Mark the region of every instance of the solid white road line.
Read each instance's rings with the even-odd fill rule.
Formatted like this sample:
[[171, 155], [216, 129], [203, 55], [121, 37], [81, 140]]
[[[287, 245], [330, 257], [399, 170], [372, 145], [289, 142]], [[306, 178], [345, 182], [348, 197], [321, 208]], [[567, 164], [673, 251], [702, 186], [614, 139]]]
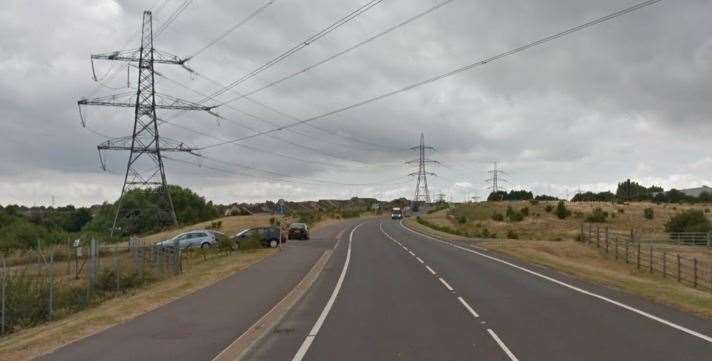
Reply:
[[487, 329], [487, 331], [500, 347], [507, 355], [512, 361], [519, 361], [516, 357], [502, 341], [496, 334], [493, 330], [489, 329]]
[[412, 256], [416, 256], [415, 253], [411, 252], [413, 251], [408, 251], [410, 255], [411, 253]]
[[416, 257], [416, 258], [420, 263], [424, 263], [424, 262], [420, 257]]
[[353, 235], [357, 228], [358, 228], [364, 223], [360, 223], [350, 232], [346, 258], [343, 268], [336, 285], [328, 301], [314, 325], [313, 327], [303, 342], [292, 360], [293, 361], [301, 361], [309, 349], [314, 339], [318, 333], [333, 305], [343, 283], [349, 265], [351, 254], [351, 248]]
[[510, 262], [476, 251], [448, 242], [443, 241], [419, 232], [413, 230], [403, 225], [402, 220], [400, 224], [403, 228], [411, 232], [419, 235], [448, 245], [480, 256], [506, 265], [546, 280], [580, 293], [590, 296], [617, 306], [647, 318], [678, 330], [708, 342], [712, 344], [712, 337], [690, 329], [629, 305], [564, 282], [537, 272], [514, 264]]
[[475, 310], [461, 297], [458, 297], [458, 299], [465, 308], [476, 318], [480, 317], [479, 316]]
[[440, 277], [441, 278], [438, 278], [441, 283], [450, 291], [454, 291], [454, 290], [444, 279]]
[[436, 273], [430, 266], [426, 265], [425, 267], [429, 270], [427, 271], [430, 271], [431, 274], [435, 275]]

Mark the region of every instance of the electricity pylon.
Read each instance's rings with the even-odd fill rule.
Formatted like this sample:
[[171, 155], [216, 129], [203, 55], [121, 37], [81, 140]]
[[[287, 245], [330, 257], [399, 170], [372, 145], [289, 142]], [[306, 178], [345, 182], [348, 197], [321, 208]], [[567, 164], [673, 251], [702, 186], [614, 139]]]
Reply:
[[[82, 105], [125, 107], [134, 108], [134, 119], [132, 135], [108, 140], [98, 145], [100, 163], [105, 170], [102, 151], [119, 150], [130, 152], [124, 180], [111, 231], [113, 236], [126, 194], [131, 189], [142, 188], [157, 192], [155, 208], [160, 225], [166, 223], [168, 216], [173, 225], [177, 225], [177, 220], [172, 200], [169, 191], [161, 152], [183, 152], [192, 153], [198, 149], [186, 145], [181, 142], [159, 137], [159, 120], [156, 114], [156, 109], [176, 110], [186, 111], [191, 110], [200, 110], [210, 112], [214, 108], [190, 102], [155, 92], [154, 64], [170, 64], [179, 65], [190, 71], [184, 64], [185, 60], [173, 55], [156, 50], [153, 45], [152, 13], [144, 10], [143, 17], [141, 43], [139, 48], [95, 55], [91, 55], [93, 72], [93, 61], [97, 59], [128, 62], [138, 69], [138, 78], [137, 91], [119, 94], [93, 99], [83, 99], [78, 102], [82, 124], [86, 125], [81, 110]], [[130, 210], [129, 217], [147, 217], [134, 210]]]
[[427, 180], [427, 175], [435, 176], [437, 174], [427, 171], [426, 164], [430, 163], [437, 164], [440, 162], [426, 158], [426, 150], [433, 150], [433, 146], [426, 146], [423, 133], [420, 134], [420, 145], [409, 148], [412, 150], [417, 150], [420, 158], [406, 162], [408, 164], [418, 163], [418, 171], [408, 174], [411, 176], [417, 176], [417, 180], [413, 202], [424, 201], [426, 204], [431, 203], [431, 200]]
[[497, 162], [495, 161], [493, 166], [493, 170], [487, 172], [491, 174], [491, 179], [484, 180], [487, 182], [491, 182], [491, 186], [487, 188], [491, 190], [491, 193], [496, 193], [502, 190], [499, 183], [502, 182], [506, 182], [508, 181], [499, 175], [506, 173], [497, 167]]

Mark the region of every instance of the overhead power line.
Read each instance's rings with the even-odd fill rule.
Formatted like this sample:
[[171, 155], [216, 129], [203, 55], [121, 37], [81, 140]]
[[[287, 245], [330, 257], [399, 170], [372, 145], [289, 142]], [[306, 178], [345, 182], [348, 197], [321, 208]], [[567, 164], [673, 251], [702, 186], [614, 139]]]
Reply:
[[476, 67], [481, 66], [544, 44], [565, 36], [613, 19], [652, 5], [664, 1], [662, 0], [648, 0], [596, 19], [551, 35], [544, 37], [521, 46], [477, 61], [436, 76], [431, 77], [395, 90], [378, 95], [341, 108], [336, 109], [308, 118], [258, 133], [234, 139], [228, 142], [222, 142], [202, 147], [204, 148], [211, 148], [231, 143], [238, 142], [284, 130], [321, 119], [375, 102], [419, 87], [472, 69]]
[[345, 49], [334, 54], [324, 59], [295, 72], [276, 80], [256, 89], [246, 92], [223, 103], [222, 104], [233, 102], [257, 93], [281, 83], [331, 61], [364, 45], [417, 20], [454, 1], [455, 0], [446, 0], [401, 22], [386, 29]]
[[186, 60], [190, 60], [199, 55], [222, 40], [230, 34], [254, 18], [263, 11], [273, 4], [277, 0], [270, 0], [252, 12], [247, 16], [240, 20], [207, 44], [193, 53], [193, 54], [187, 57]]
[[186, 0], [174, 10], [174, 11], [159, 28], [154, 35], [154, 38], [158, 38], [180, 15], [192, 2], [194, 0]]
[[371, 0], [357, 9], [351, 12], [337, 21], [313, 35], [269, 61], [234, 81], [227, 86], [215, 92], [208, 98], [202, 100], [201, 102], [212, 100], [216, 97], [221, 95], [229, 91], [243, 82], [250, 79], [258, 74], [296, 53], [307, 46], [318, 40], [364, 13], [373, 7], [383, 2], [385, 0]]

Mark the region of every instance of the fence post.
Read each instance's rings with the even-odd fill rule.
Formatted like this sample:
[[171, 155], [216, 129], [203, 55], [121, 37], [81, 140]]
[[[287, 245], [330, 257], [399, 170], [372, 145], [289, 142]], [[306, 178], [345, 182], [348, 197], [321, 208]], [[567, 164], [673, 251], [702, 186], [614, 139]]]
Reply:
[[652, 273], [653, 271], [653, 247], [651, 246], [649, 246], [649, 273]]
[[580, 233], [580, 239], [581, 241], [585, 241], [584, 230], [584, 223], [581, 224]]
[[696, 288], [697, 288], [697, 278], [698, 280], [697, 273], [697, 259], [695, 258], [693, 258], [693, 275], [694, 273], [693, 280], [693, 287]]
[[53, 290], [54, 282], [53, 278], [54, 268], [53, 261], [54, 249], [51, 249], [49, 255], [50, 261], [49, 274], [48, 278], [49, 282], [49, 293], [48, 316], [48, 320], [52, 321], [53, 307]]
[[614, 239], [615, 255], [615, 259], [618, 260], [618, 243], [617, 239], [618, 238]]
[[112, 246], [112, 261], [114, 270], [115, 278], [116, 292], [120, 292], [120, 277], [117, 259], [116, 254], [116, 246]]
[[629, 246], [630, 242], [628, 241], [626, 241], [625, 244], [625, 262], [628, 263], [629, 263]]
[[663, 263], [662, 267], [663, 271], [663, 277], [666, 277], [666, 264], [667, 266], [666, 257], [666, 251], [663, 251]]
[[588, 231], [588, 237], [586, 241], [586, 243], [590, 244], [591, 243], [592, 233], [592, 226], [593, 225], [589, 224]]
[[7, 274], [5, 258], [3, 256], [2, 261], [2, 275], [0, 291], [0, 299], [1, 297], [0, 306], [0, 335], [5, 335], [5, 310], [6, 282]]
[[641, 256], [640, 251], [641, 253], [641, 247], [640, 243], [637, 243], [637, 269], [640, 269], [641, 262]]
[[681, 258], [679, 254], [677, 254], [677, 281], [680, 282], [681, 282]]
[[596, 231], [596, 247], [599, 248], [600, 248], [600, 227], [597, 226]]
[[609, 248], [609, 229], [607, 226], [605, 229], [605, 250], [606, 254], [608, 254]]
[[706, 235], [707, 245], [708, 247], [712, 247], [712, 239], [711, 234], [712, 232], [708, 232]]

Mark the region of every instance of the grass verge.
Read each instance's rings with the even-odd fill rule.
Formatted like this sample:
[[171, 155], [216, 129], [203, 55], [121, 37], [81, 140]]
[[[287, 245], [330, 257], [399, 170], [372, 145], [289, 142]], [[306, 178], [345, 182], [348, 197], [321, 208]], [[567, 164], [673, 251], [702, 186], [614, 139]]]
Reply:
[[212, 284], [234, 273], [245, 269], [278, 251], [273, 249], [259, 249], [246, 252], [235, 252], [228, 256], [215, 257], [189, 267], [182, 276], [170, 278], [130, 292], [123, 296], [109, 300], [95, 307], [50, 323], [17, 332], [0, 340], [0, 359], [10, 361], [29, 360], [49, 352], [62, 346], [131, 319]]
[[658, 273], [651, 274], [644, 270], [637, 270], [634, 266], [610, 259], [595, 249], [573, 241], [558, 241], [492, 240], [479, 240], [446, 234], [409, 220], [408, 226], [434, 236], [466, 241], [496, 252], [508, 255], [524, 261], [548, 267], [580, 279], [624, 291], [704, 317], [712, 318], [712, 293], [695, 289], [681, 284], [670, 278], [664, 278]]

